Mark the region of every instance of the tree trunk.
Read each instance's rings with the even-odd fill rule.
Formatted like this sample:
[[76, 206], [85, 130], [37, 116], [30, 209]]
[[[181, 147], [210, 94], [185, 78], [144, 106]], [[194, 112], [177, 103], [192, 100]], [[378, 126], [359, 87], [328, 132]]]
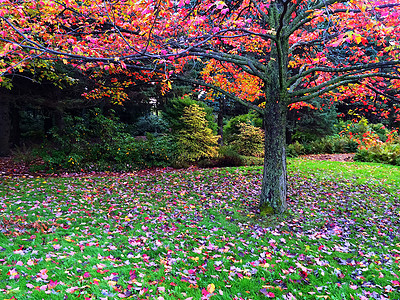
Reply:
[[288, 59], [289, 55], [289, 34], [284, 33], [288, 20], [287, 18], [283, 18], [287, 3], [282, 0], [272, 1], [269, 13], [269, 18], [268, 22], [271, 28], [277, 28], [277, 39], [271, 42], [271, 48], [268, 66], [265, 74], [266, 80], [264, 81], [266, 104], [263, 114], [265, 130], [265, 152], [263, 178], [260, 202], [260, 215], [281, 214], [287, 210], [287, 176], [286, 153], [286, 136], [287, 98]]
[[219, 96], [219, 108], [217, 121], [218, 129], [218, 135], [220, 136], [218, 140], [219, 147], [224, 145], [223, 140], [223, 117], [225, 113], [225, 97], [223, 96]]
[[10, 117], [10, 101], [7, 95], [6, 95], [0, 91], [0, 157], [2, 156], [6, 156], [8, 155], [10, 150], [9, 143], [11, 126]]
[[287, 195], [287, 179], [286, 156], [286, 139], [285, 135], [286, 111], [286, 107], [279, 102], [275, 101], [269, 101], [269, 104], [267, 101], [266, 113], [264, 114], [265, 134], [265, 151], [264, 166], [260, 205], [260, 211], [261, 215], [280, 214], [284, 212], [287, 208], [287, 203], [286, 199]]
[[10, 107], [11, 123], [11, 128], [10, 137], [11, 147], [16, 146], [20, 146], [21, 131], [20, 126], [20, 114], [19, 109], [15, 100], [11, 103]]

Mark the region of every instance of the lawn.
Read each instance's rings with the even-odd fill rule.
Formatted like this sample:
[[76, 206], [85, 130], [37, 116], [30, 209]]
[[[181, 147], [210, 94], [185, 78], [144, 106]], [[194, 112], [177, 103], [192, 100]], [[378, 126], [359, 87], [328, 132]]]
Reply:
[[0, 299], [186, 299], [400, 299], [400, 168], [376, 164], [327, 162], [291, 159], [289, 163], [289, 213], [282, 217], [260, 219], [256, 209], [261, 181], [261, 168], [253, 167], [191, 170], [181, 170], [162, 173], [112, 177], [18, 178], [0, 177]]

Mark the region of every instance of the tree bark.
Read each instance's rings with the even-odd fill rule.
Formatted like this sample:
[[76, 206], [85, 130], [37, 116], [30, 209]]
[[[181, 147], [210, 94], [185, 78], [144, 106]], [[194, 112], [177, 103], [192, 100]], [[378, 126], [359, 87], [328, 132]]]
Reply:
[[219, 108], [217, 121], [218, 127], [218, 135], [220, 136], [218, 140], [219, 147], [224, 145], [223, 138], [223, 117], [225, 113], [225, 97], [223, 96], [219, 96]]
[[267, 101], [266, 112], [264, 115], [265, 133], [265, 149], [264, 166], [260, 205], [260, 211], [261, 215], [282, 214], [287, 208], [287, 177], [286, 154], [286, 138], [285, 134], [286, 112], [286, 107], [278, 101], [269, 101], [269, 104]]
[[288, 76], [288, 57], [289, 49], [288, 36], [284, 31], [286, 19], [281, 16], [287, 8], [287, 3], [280, 0], [272, 3], [275, 5], [270, 9], [269, 23], [272, 28], [277, 28], [277, 39], [271, 45], [271, 49], [267, 75], [268, 79], [264, 84], [265, 88], [266, 105], [263, 113], [265, 130], [265, 149], [264, 166], [262, 186], [260, 202], [260, 211], [261, 215], [281, 214], [287, 210], [287, 176], [286, 153], [286, 128], [287, 106], [287, 88], [286, 83]]
[[0, 157], [2, 156], [6, 156], [9, 154], [10, 150], [9, 142], [10, 138], [11, 125], [10, 118], [10, 101], [7, 95], [6, 95], [0, 91]]

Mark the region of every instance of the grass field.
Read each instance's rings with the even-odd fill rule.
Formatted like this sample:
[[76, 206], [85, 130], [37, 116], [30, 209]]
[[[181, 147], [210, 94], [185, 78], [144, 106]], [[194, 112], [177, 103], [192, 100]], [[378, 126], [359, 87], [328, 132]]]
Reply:
[[182, 170], [152, 175], [91, 178], [0, 178], [0, 299], [194, 299], [400, 299], [400, 168], [376, 164], [327, 162], [291, 159], [289, 163], [289, 212], [280, 218], [260, 218], [257, 214], [257, 205], [261, 182], [261, 167], [190, 170]]

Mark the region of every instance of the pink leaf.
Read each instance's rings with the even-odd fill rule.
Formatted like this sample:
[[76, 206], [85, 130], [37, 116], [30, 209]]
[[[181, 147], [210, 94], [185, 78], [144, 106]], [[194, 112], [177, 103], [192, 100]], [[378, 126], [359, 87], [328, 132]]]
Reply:
[[228, 10], [230, 9], [226, 8], [221, 10], [221, 14], [226, 14], [230, 11]]

